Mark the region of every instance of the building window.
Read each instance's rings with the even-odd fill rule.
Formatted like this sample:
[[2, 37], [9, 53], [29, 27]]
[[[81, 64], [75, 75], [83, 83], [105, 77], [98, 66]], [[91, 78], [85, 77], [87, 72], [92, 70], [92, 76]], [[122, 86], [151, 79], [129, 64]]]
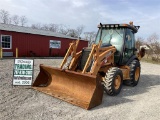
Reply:
[[2, 35], [1, 38], [1, 45], [3, 49], [11, 49], [13, 47], [11, 46], [12, 44], [11, 36], [9, 35]]

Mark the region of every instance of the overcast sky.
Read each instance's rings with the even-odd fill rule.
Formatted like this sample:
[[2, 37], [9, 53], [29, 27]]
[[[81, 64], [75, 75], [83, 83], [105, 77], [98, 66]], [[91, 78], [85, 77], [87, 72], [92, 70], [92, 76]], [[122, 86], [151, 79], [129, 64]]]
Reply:
[[105, 24], [110, 23], [129, 23], [129, 21], [133, 21], [135, 25], [137, 25], [141, 26], [137, 35], [135, 36], [140, 36], [146, 38], [151, 35], [151, 34], [156, 33], [160, 36], [160, 0], [0, 0], [0, 9], [3, 9], [7, 11], [12, 15], [16, 14], [20, 16], [25, 15], [28, 19], [28, 25], [31, 25], [33, 23], [48, 23], [63, 24], [68, 26], [71, 28], [75, 28], [80, 25], [84, 25], [85, 26], [85, 30], [83, 31], [97, 31], [97, 26], [100, 22]]

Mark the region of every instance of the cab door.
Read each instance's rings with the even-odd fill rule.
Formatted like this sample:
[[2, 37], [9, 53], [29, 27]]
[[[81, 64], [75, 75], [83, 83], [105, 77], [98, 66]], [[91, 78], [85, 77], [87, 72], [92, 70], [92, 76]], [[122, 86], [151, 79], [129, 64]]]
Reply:
[[134, 32], [130, 29], [126, 29], [124, 41], [124, 51], [122, 57], [122, 64], [126, 64], [130, 58], [134, 55], [135, 43]]

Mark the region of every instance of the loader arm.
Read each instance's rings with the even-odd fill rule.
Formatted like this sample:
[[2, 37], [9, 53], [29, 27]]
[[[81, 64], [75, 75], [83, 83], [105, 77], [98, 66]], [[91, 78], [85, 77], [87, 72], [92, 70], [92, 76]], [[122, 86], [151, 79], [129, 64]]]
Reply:
[[[92, 75], [97, 75], [98, 72], [102, 65], [102, 63], [104, 63], [108, 65], [114, 64], [114, 53], [116, 52], [116, 48], [113, 46], [111, 46], [110, 49], [106, 48], [107, 49], [103, 52], [102, 53], [98, 52], [98, 53], [99, 54], [95, 55], [99, 57], [96, 57], [95, 61], [92, 67], [90, 72], [91, 72]], [[99, 51], [101, 50], [100, 48]]]
[[92, 44], [92, 49], [90, 53], [86, 63], [82, 72], [83, 74], [87, 72], [86, 71], [89, 66], [89, 64], [90, 64], [94, 54], [95, 54], [96, 49], [98, 49], [98, 45], [94, 44], [93, 46]]
[[[64, 65], [67, 61], [67, 59], [70, 55], [72, 58], [72, 59], [76, 56], [76, 52], [79, 42], [79, 40], [75, 40], [77, 41], [73, 41], [72, 44], [71, 42], [69, 48], [60, 66], [61, 70], [62, 69]], [[78, 53], [77, 55], [79, 55]], [[73, 63], [73, 62], [72, 61], [72, 63]]]
[[99, 50], [102, 43], [102, 40], [100, 40], [98, 44], [94, 44], [92, 45], [92, 49], [90, 53], [86, 63], [82, 72], [83, 73], [85, 73], [87, 69], [88, 68], [90, 63], [91, 63], [91, 61], [93, 58], [94, 56], [94, 62], [96, 59], [96, 57], [95, 57], [98, 53], [99, 55]]
[[72, 59], [68, 69], [71, 70], [75, 71], [74, 70], [76, 69], [78, 62], [79, 59], [81, 54], [82, 54], [82, 51], [81, 51], [77, 53], [76, 54]]
[[[114, 53], [116, 52], [116, 48], [113, 46], [102, 48], [100, 48], [99, 44], [94, 44], [92, 47], [92, 49], [90, 53], [84, 68], [82, 72], [83, 74], [87, 72], [86, 71], [90, 64], [92, 59], [93, 59], [93, 61], [91, 69], [89, 73], [89, 74], [93, 75], [97, 75], [98, 72], [103, 62], [104, 63], [109, 65], [110, 64], [114, 64]], [[107, 59], [110, 58], [109, 60]]]

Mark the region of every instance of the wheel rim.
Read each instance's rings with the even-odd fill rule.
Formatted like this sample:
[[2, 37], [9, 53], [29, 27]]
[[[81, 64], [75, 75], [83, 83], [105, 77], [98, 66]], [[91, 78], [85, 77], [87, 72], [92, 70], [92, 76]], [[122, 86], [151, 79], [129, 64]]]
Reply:
[[137, 67], [135, 73], [135, 81], [138, 81], [140, 74], [140, 67]]
[[120, 75], [117, 75], [115, 79], [114, 86], [116, 90], [119, 89], [119, 88], [121, 84], [121, 79]]

